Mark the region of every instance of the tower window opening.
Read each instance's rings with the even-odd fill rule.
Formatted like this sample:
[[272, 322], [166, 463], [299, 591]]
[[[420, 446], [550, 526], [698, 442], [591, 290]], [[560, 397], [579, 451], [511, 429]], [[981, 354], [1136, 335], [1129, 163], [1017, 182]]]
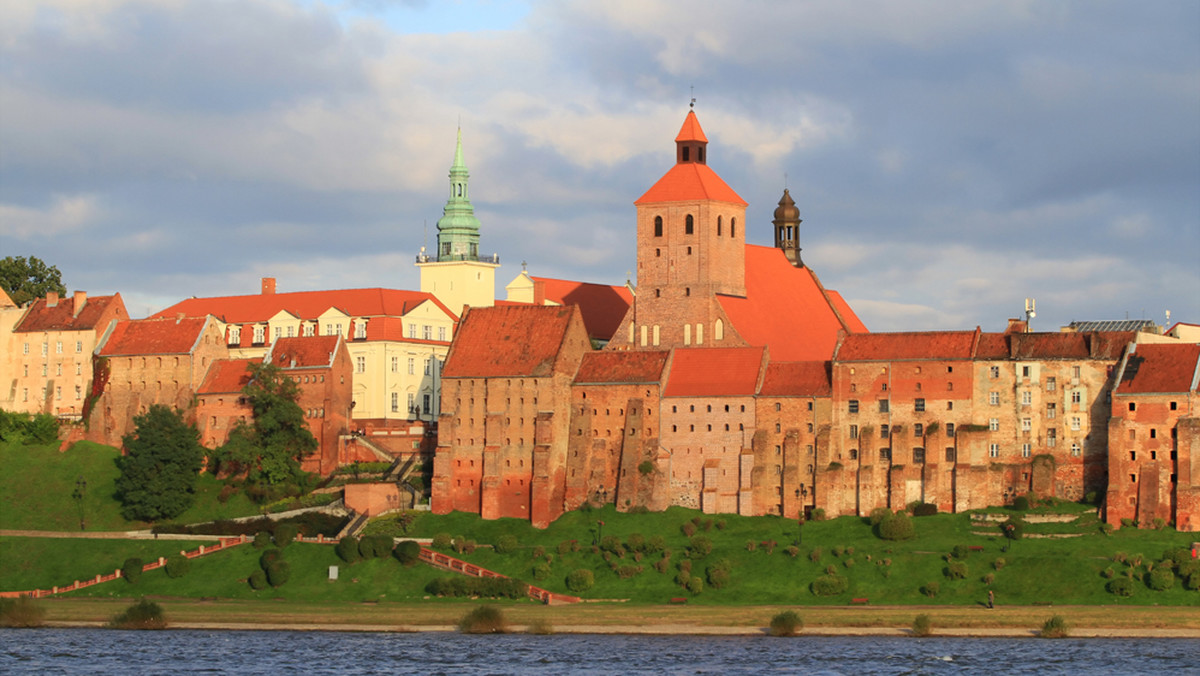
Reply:
[[685, 221], [685, 234], [690, 235], [694, 233], [694, 218], [691, 214], [687, 214]]
[[663, 236], [663, 220], [661, 216], [656, 216], [654, 224], [654, 236], [659, 237]]

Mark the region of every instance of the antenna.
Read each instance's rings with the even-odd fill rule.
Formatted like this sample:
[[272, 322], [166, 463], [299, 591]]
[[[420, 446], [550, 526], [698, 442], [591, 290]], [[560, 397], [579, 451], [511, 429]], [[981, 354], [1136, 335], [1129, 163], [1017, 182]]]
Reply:
[[694, 85], [690, 87], [690, 99], [689, 108], [693, 110], [696, 100], [694, 96]]
[[1025, 308], [1026, 332], [1031, 332], [1030, 323], [1032, 319], [1036, 317], [1036, 299], [1028, 296], [1025, 300]]

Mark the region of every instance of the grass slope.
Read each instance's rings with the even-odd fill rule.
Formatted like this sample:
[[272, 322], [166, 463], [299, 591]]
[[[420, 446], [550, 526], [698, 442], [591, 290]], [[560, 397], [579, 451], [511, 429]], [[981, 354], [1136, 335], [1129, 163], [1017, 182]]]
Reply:
[[[116, 480], [119, 475], [115, 460], [121, 453], [113, 447], [87, 442], [77, 443], [61, 454], [54, 445], [28, 445], [0, 442], [0, 529], [64, 531], [78, 531], [80, 524], [80, 505], [88, 531], [116, 531], [147, 528], [147, 523], [126, 521], [120, 514], [120, 504], [114, 497]], [[223, 504], [216, 499], [224, 485], [206, 473], [198, 478], [195, 504], [176, 521], [190, 523], [257, 514], [259, 510], [240, 491]], [[81, 505], [71, 498], [79, 477], [86, 479], [87, 487]]]

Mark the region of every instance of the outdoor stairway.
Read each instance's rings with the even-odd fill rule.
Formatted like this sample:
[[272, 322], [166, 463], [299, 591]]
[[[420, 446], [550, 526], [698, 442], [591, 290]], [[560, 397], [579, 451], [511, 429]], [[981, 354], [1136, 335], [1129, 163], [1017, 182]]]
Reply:
[[[422, 561], [432, 566], [474, 577], [487, 578], [509, 578], [506, 576], [445, 554], [422, 547], [420, 557]], [[578, 597], [556, 593], [528, 584], [528, 595], [533, 599], [546, 604], [565, 603], [577, 603], [582, 600]]]

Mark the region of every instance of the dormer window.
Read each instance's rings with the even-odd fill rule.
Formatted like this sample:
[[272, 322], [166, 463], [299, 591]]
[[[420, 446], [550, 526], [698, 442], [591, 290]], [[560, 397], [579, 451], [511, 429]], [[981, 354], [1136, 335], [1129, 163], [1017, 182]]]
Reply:
[[361, 319], [355, 323], [355, 339], [366, 339], [366, 325], [367, 323], [365, 319]]

